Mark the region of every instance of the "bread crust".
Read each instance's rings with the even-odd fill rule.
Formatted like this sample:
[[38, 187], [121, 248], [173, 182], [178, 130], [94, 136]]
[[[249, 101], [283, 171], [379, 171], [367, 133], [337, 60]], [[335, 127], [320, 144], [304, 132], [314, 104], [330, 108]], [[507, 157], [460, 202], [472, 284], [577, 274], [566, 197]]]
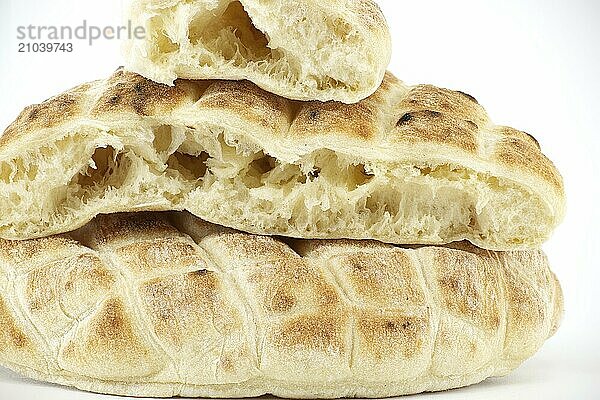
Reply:
[[293, 398], [382, 397], [448, 389], [476, 383], [488, 377], [508, 373], [536, 351], [558, 327], [562, 313], [562, 293], [542, 251], [492, 252], [480, 249], [465, 242], [444, 246], [397, 247], [370, 241], [292, 240], [247, 234], [205, 222], [187, 213], [137, 213], [99, 216], [80, 230], [64, 235], [27, 241], [0, 241], [0, 319], [5, 329], [0, 330], [0, 363], [27, 376], [95, 392], [134, 396], [245, 397], [267, 394]]
[[132, 38], [125, 42], [124, 54], [127, 69], [158, 82], [172, 85], [177, 78], [194, 79], [248, 79], [267, 91], [295, 100], [340, 101], [346, 103], [355, 103], [371, 95], [381, 83], [391, 57], [391, 38], [384, 16], [376, 3], [371, 0], [335, 0], [327, 2], [312, 0], [279, 0], [267, 2], [252, 0], [222, 0], [172, 1], [136, 0], [131, 2], [128, 18], [134, 26], [144, 26], [146, 33], [143, 39]]
[[73, 230], [100, 213], [143, 210], [188, 210], [206, 220], [258, 234], [277, 234], [303, 238], [334, 238], [375, 239], [392, 243], [440, 244], [466, 239], [486, 249], [535, 248], [544, 242], [564, 216], [565, 200], [562, 177], [532, 136], [514, 129], [494, 125], [472, 95], [427, 85], [407, 86], [389, 73], [377, 92], [357, 104], [296, 102], [269, 93], [246, 81], [178, 81], [172, 88], [119, 69], [109, 79], [85, 84], [41, 104], [27, 107], [0, 138], [0, 196], [4, 208], [0, 220], [0, 238], [31, 238]]

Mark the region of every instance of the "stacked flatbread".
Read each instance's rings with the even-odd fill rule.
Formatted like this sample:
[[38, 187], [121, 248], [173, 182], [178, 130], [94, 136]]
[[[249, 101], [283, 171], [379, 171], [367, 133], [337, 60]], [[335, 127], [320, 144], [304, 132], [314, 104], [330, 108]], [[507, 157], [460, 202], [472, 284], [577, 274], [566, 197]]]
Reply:
[[80, 85], [43, 103], [27, 107], [0, 139], [0, 363], [29, 377], [97, 392], [136, 396], [246, 397], [267, 394], [296, 398], [383, 397], [460, 387], [510, 372], [538, 350], [559, 326], [563, 305], [561, 288], [539, 247], [565, 215], [563, 179], [531, 135], [493, 123], [478, 102], [468, 94], [427, 85], [408, 86], [386, 71], [390, 53], [389, 34], [379, 8], [369, 0], [300, 1], [134, 0], [131, 9], [132, 20], [146, 28], [147, 37], [127, 43], [127, 66], [108, 78]]

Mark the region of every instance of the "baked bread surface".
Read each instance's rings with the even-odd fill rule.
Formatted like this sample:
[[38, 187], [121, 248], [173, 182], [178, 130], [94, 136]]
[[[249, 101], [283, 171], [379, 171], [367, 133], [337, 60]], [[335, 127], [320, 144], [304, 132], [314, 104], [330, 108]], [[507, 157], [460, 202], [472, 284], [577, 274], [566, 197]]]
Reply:
[[127, 69], [160, 83], [173, 84], [176, 78], [199, 79], [248, 79], [267, 91], [296, 100], [334, 100], [346, 103], [355, 103], [371, 95], [380, 85], [391, 57], [391, 39], [385, 19], [376, 3], [370, 0], [279, 0], [271, 1], [249, 0], [205, 0], [183, 1], [132, 0], [128, 18], [134, 27], [144, 27], [145, 33], [142, 38], [131, 37], [126, 43], [124, 51]]
[[490, 252], [464, 242], [442, 247], [431, 246], [402, 248], [371, 241], [338, 241], [294, 240], [252, 235], [206, 223], [187, 213], [136, 213], [101, 216], [73, 233], [25, 241], [0, 241], [0, 363], [27, 376], [95, 392], [141, 396], [242, 397], [270, 394], [292, 398], [381, 397], [447, 389], [473, 384], [491, 376], [504, 375], [530, 357], [557, 328], [562, 312], [562, 293], [542, 251]]
[[0, 139], [0, 237], [15, 239], [38, 237], [75, 230], [100, 213], [138, 211], [188, 210], [204, 220], [253, 233], [328, 239], [374, 239], [391, 243], [442, 244], [466, 239], [483, 248], [498, 250], [536, 247], [546, 240], [563, 216], [565, 203], [562, 179], [552, 162], [543, 155], [536, 140], [524, 132], [492, 124], [482, 107], [470, 95], [429, 85], [407, 86], [388, 73], [378, 92], [357, 104], [290, 101], [266, 92], [247, 81], [177, 81], [173, 87], [155, 83], [135, 74], [119, 70], [108, 79], [84, 84], [40, 104], [27, 107]]

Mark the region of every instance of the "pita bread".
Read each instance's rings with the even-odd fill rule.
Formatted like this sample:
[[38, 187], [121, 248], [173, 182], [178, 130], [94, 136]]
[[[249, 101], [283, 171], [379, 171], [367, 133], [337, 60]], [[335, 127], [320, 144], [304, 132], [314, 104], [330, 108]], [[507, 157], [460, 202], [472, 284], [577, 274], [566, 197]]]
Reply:
[[396, 244], [441, 244], [466, 239], [480, 247], [491, 249], [535, 248], [545, 241], [564, 215], [563, 179], [532, 137], [514, 129], [492, 125], [482, 107], [468, 95], [427, 85], [406, 86], [389, 73], [377, 93], [357, 104], [290, 101], [261, 90], [247, 81], [179, 81], [172, 87], [158, 84], [121, 69], [108, 79], [85, 84], [38, 105], [27, 107], [0, 139], [0, 237], [18, 240], [75, 230], [103, 212], [187, 210], [205, 220], [252, 233], [327, 239], [373, 239]]
[[204, 222], [186, 213], [160, 214], [102, 215], [75, 233], [26, 241], [0, 241], [0, 363], [29, 377], [96, 392], [135, 396], [240, 397], [257, 396], [267, 393], [289, 398], [382, 397], [454, 388], [479, 382], [488, 377], [507, 374], [535, 352], [557, 328], [562, 311], [561, 289], [541, 251], [489, 252], [462, 242], [451, 246], [401, 248], [376, 242], [288, 240], [246, 234]]
[[352, 104], [371, 95], [380, 85], [391, 57], [391, 38], [384, 18], [378, 6], [372, 0], [332, 0], [328, 1], [306, 0], [279, 0], [275, 1], [243, 0], [239, 1], [223, 0], [132, 0], [128, 18], [133, 26], [146, 28], [142, 39], [131, 38], [126, 44], [124, 53], [127, 69], [160, 83], [172, 84], [176, 78], [199, 79], [248, 79], [267, 91], [295, 100], [334, 100]]

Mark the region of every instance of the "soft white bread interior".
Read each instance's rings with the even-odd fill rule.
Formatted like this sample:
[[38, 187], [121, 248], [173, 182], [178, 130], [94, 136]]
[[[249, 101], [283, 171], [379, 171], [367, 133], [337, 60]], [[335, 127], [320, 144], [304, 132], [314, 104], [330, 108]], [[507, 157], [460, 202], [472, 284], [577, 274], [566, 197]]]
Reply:
[[402, 248], [376, 242], [288, 240], [242, 233], [204, 222], [186, 213], [140, 213], [101, 216], [74, 233], [26, 241], [0, 241], [0, 363], [30, 377], [96, 392], [135, 396], [248, 397], [269, 393], [290, 398], [381, 397], [449, 389], [479, 382], [487, 377], [506, 374], [534, 354], [558, 326], [562, 312], [562, 292], [541, 251], [489, 252], [463, 242], [449, 246]]
[[146, 28], [143, 38], [132, 37], [125, 45], [126, 68], [160, 83], [172, 84], [176, 78], [199, 79], [248, 79], [267, 91], [296, 100], [331, 100], [354, 103], [372, 94], [381, 82], [391, 57], [391, 39], [385, 20], [378, 6], [372, 0], [277, 0], [273, 1], [253, 0], [132, 0], [128, 18], [133, 26]]
[[85, 84], [36, 106], [27, 107], [0, 139], [0, 238], [22, 239], [75, 230], [100, 213], [143, 210], [188, 210], [207, 221], [258, 234], [275, 234], [303, 238], [332, 238], [373, 239], [396, 244], [439, 244], [466, 239], [481, 247], [496, 250], [538, 247], [562, 219], [565, 204], [562, 180], [554, 165], [543, 155], [536, 140], [521, 131], [493, 125], [480, 105], [469, 95], [426, 85], [408, 87], [389, 74], [379, 90], [366, 100], [353, 104], [290, 101], [264, 91], [246, 81], [178, 81], [174, 87], [157, 84], [140, 76], [120, 70], [108, 79]]

